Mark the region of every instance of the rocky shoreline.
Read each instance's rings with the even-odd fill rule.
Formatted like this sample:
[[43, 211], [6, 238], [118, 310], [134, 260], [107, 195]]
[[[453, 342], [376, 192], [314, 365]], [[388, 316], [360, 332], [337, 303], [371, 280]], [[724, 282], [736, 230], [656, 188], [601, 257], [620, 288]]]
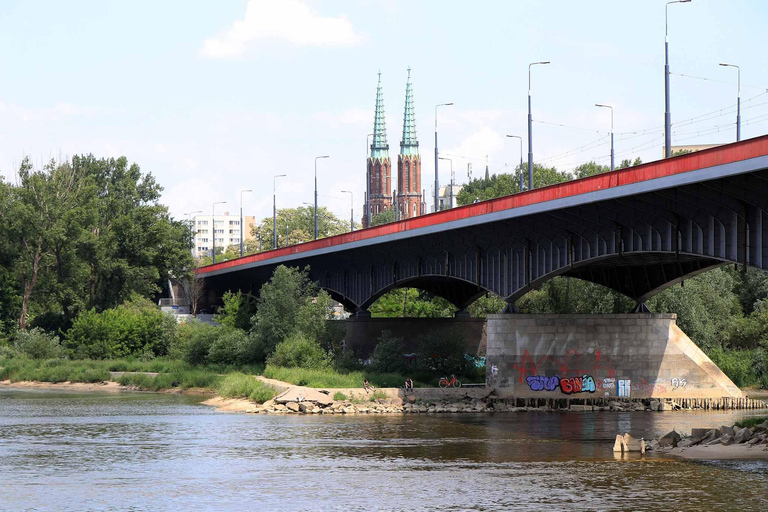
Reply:
[[761, 423], [750, 427], [728, 426], [722, 426], [718, 428], [693, 428], [689, 436], [682, 436], [674, 430], [662, 437], [651, 441], [646, 444], [646, 450], [697, 460], [739, 458], [768, 458], [768, 418]]

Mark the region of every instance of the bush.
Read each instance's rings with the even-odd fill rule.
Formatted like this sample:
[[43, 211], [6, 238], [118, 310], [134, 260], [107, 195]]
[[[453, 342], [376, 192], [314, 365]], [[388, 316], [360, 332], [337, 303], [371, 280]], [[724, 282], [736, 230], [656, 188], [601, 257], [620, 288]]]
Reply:
[[201, 323], [194, 323], [189, 325], [189, 328], [185, 328], [184, 332], [185, 336], [183, 360], [191, 364], [197, 365], [206, 363], [210, 349], [220, 334], [221, 328], [209, 324]]
[[404, 351], [402, 338], [394, 337], [390, 331], [384, 330], [378, 340], [372, 355], [371, 365], [374, 370], [378, 372], [401, 372], [405, 370], [405, 365], [403, 355]]
[[335, 392], [333, 397], [334, 401], [345, 401], [347, 400], [347, 396], [344, 393], [340, 392]]
[[267, 361], [269, 365], [288, 367], [297, 367], [309, 369], [323, 369], [329, 366], [328, 356], [319, 344], [301, 334], [295, 334], [277, 345], [274, 352]]
[[251, 328], [251, 319], [256, 311], [256, 299], [250, 294], [244, 294], [239, 291], [234, 293], [227, 290], [222, 297], [223, 302], [223, 306], [218, 309], [217, 313], [214, 317], [214, 321], [224, 326], [234, 328], [241, 329], [246, 331]]
[[59, 337], [48, 333], [38, 328], [34, 328], [26, 331], [19, 331], [14, 342], [14, 348], [20, 352], [29, 356], [35, 359], [50, 359], [60, 357], [62, 351], [61, 348]]
[[454, 333], [440, 334], [434, 333], [422, 337], [419, 344], [420, 365], [426, 369], [444, 376], [453, 374], [460, 375], [472, 372], [474, 365], [464, 357], [466, 350], [465, 342], [460, 333]]
[[714, 348], [707, 353], [711, 359], [738, 387], [746, 387], [760, 385], [760, 377], [755, 373], [755, 351], [749, 350], [725, 350], [721, 348]]
[[131, 302], [99, 313], [93, 310], [83, 312], [76, 318], [66, 337], [66, 346], [79, 358], [104, 359], [146, 354], [161, 356], [167, 354], [176, 330], [176, 322], [171, 316], [164, 313], [147, 300], [135, 299]]
[[207, 360], [209, 363], [220, 364], [238, 364], [241, 362], [244, 349], [249, 337], [245, 332], [239, 329], [231, 328], [229, 329], [224, 329], [211, 346], [208, 353]]

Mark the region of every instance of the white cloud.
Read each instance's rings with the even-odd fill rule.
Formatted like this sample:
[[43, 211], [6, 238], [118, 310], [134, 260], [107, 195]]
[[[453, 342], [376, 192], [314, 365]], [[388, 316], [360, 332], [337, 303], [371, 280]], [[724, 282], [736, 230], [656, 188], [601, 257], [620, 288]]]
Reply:
[[234, 58], [242, 55], [250, 43], [267, 40], [282, 41], [298, 46], [352, 46], [362, 39], [360, 35], [356, 34], [350, 22], [343, 16], [334, 18], [321, 16], [299, 0], [250, 0], [247, 6], [245, 16], [242, 20], [237, 20], [222, 36], [205, 39], [201, 52], [203, 56], [211, 58]]

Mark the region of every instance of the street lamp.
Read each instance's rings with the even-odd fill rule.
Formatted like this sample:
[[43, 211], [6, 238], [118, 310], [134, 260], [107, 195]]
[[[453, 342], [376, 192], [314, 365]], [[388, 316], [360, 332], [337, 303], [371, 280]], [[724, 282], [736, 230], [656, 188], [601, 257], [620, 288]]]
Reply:
[[670, 101], [669, 68], [668, 49], [668, 5], [676, 3], [687, 3], [692, 0], [674, 0], [666, 3], [665, 10], [665, 158], [669, 158], [671, 155], [671, 124]]
[[203, 212], [198, 210], [198, 211], [189, 212], [182, 214], [189, 217], [188, 220], [192, 234], [192, 257], [196, 256], [196, 239], [197, 233], [194, 227], [194, 222], [192, 219], [192, 215], [197, 214]]
[[354, 209], [353, 192], [351, 191], [342, 190], [341, 192], [344, 193], [349, 193], [350, 195], [350, 205], [351, 209], [350, 226], [350, 231], [354, 231]]
[[533, 190], [533, 161], [532, 138], [532, 124], [531, 101], [531, 67], [535, 65], [543, 65], [550, 64], [550, 61], [541, 61], [537, 62], [529, 63], [528, 98], [528, 174], [529, 178], [528, 189]]
[[286, 174], [277, 175], [273, 176], [273, 249], [277, 249], [277, 243], [276, 222], [276, 179], [282, 177], [286, 177]]
[[214, 265], [216, 263], [215, 254], [216, 256], [215, 249], [216, 232], [215, 221], [215, 206], [218, 204], [226, 204], [226, 201], [222, 201], [218, 202], [214, 202], [212, 206], [212, 230], [213, 236], [212, 257], [212, 261]]
[[453, 187], [454, 179], [454, 173], [452, 167], [452, 159], [443, 157], [439, 157], [439, 159], [444, 160], [446, 160], [450, 162], [450, 171], [451, 175], [450, 188], [450, 200], [449, 207], [452, 208], [454, 207]]
[[520, 192], [522, 192], [524, 187], [523, 168], [522, 170], [523, 160], [523, 150], [522, 143], [523, 145], [523, 140], [521, 136], [510, 135], [506, 135], [506, 137], [511, 138], [516, 138], [520, 140], [520, 182], [519, 184]]
[[608, 105], [602, 104], [594, 104], [598, 107], [609, 108], [611, 111], [611, 163], [610, 168], [612, 172], [614, 169], [614, 124], [613, 107]]
[[733, 67], [737, 69], [737, 121], [736, 126], [737, 124], [737, 142], [740, 141], [740, 70], [739, 66], [731, 64], [725, 63], [720, 63], [719, 66], [729, 67]]
[[366, 141], [367, 141], [366, 150], [366, 183], [365, 206], [365, 219], [366, 227], [370, 227], [370, 219], [371, 215], [370, 202], [370, 180], [371, 180], [369, 168], [369, 153], [371, 144], [369, 141], [370, 136], [371, 137], [375, 135], [373, 133], [367, 134]]
[[244, 250], [243, 233], [244, 235], [243, 226], [243, 192], [252, 192], [251, 189], [240, 190], [240, 257], [242, 258], [244, 255]]
[[314, 182], [315, 186], [314, 195], [314, 239], [317, 240], [318, 236], [318, 215], [317, 213], [318, 205], [317, 196], [318, 198], [317, 185], [317, 160], [320, 159], [328, 158], [330, 157], [327, 155], [315, 157], [314, 174]]
[[439, 189], [438, 166], [438, 161], [439, 157], [438, 152], [437, 120], [437, 108], [441, 106], [451, 106], [454, 104], [452, 103], [445, 103], [439, 104], [435, 106], [435, 178], [434, 201], [434, 208], [436, 213], [439, 209]]

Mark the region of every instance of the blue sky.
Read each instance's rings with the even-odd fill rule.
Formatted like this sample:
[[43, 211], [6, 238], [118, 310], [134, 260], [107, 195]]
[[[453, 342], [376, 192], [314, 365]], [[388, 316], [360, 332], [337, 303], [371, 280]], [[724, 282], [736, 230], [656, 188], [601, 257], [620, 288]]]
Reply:
[[[350, 200], [340, 189], [355, 191], [355, 218], [362, 214], [366, 135], [372, 130], [377, 72], [382, 72], [390, 153], [394, 160], [399, 149], [407, 67], [411, 67], [423, 171], [422, 184], [429, 196], [434, 178], [434, 104], [455, 102], [439, 112], [441, 154], [452, 157], [457, 181], [465, 181], [470, 161], [476, 176], [484, 172], [486, 154], [492, 173], [519, 163], [519, 142], [504, 138], [505, 133], [526, 136], [528, 62], [550, 59], [552, 65], [533, 68], [534, 159], [566, 169], [592, 159], [608, 164], [610, 114], [593, 103], [614, 105], [617, 159], [641, 157], [645, 162], [661, 158], [664, 105], [664, 1], [500, 1], [496, 2], [279, 0], [124, 2], [113, 1], [25, 2], [5, 0], [0, 7], [0, 173], [9, 180], [25, 154], [36, 163], [86, 152], [105, 157], [124, 155], [155, 176], [165, 188], [163, 199], [176, 217], [191, 210], [210, 211], [212, 201], [228, 200], [227, 210], [237, 211], [241, 187], [255, 190], [245, 198], [245, 212], [262, 217], [271, 215], [272, 175], [286, 173], [288, 178], [277, 182], [278, 208], [312, 202], [314, 156], [328, 154], [332, 158], [319, 162], [320, 202], [346, 219]], [[736, 103], [736, 70], [717, 66], [722, 61], [742, 66], [742, 139], [768, 133], [768, 94], [746, 101], [768, 90], [768, 3], [757, 1], [697, 1], [669, 6], [671, 71], [711, 80], [672, 76], [673, 144], [721, 143], [735, 140], [735, 113], [723, 109]], [[441, 184], [450, 179], [448, 162], [440, 162]]]

